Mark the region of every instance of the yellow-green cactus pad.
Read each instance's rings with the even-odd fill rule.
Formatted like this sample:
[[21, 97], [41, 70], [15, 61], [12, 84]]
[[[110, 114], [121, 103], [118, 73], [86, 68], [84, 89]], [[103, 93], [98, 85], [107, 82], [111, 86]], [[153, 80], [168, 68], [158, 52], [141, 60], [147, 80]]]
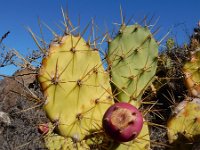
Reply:
[[200, 100], [199, 98], [195, 98], [191, 101], [188, 101], [186, 100], [180, 103], [177, 107], [175, 113], [175, 115], [169, 120], [167, 125], [169, 142], [172, 143], [176, 141], [179, 137], [179, 135], [181, 135], [188, 139], [189, 141], [193, 141], [193, 138], [200, 135]]
[[48, 150], [87, 150], [87, 149], [89, 150], [89, 146], [87, 145], [85, 141], [77, 142], [79, 141], [74, 141], [70, 138], [68, 137], [64, 137], [57, 134], [53, 132], [54, 126], [50, 123], [48, 123], [49, 131], [43, 138], [44, 138], [45, 145]]
[[117, 100], [125, 102], [129, 102], [138, 108], [140, 105], [140, 100], [143, 93], [148, 86], [152, 81], [155, 75], [157, 65], [158, 49], [158, 45], [150, 31], [147, 27], [142, 27], [136, 24], [129, 26], [122, 25], [117, 35], [108, 45], [108, 55], [107, 57], [108, 65], [111, 71], [111, 79], [114, 87], [117, 92], [114, 93], [117, 95]]
[[109, 82], [109, 78], [108, 74], [104, 70], [98, 51], [91, 48], [84, 40], [81, 36], [65, 35], [58, 41], [51, 44], [47, 55], [42, 62], [41, 68], [39, 72], [39, 80], [42, 89], [46, 98], [46, 101], [44, 105], [44, 109], [47, 115], [51, 121], [57, 124], [57, 129], [59, 134], [65, 137], [71, 137], [73, 140], [80, 141], [86, 136], [95, 131], [101, 129], [102, 123], [101, 124], [104, 113], [107, 109], [113, 102], [111, 92], [111, 88]]

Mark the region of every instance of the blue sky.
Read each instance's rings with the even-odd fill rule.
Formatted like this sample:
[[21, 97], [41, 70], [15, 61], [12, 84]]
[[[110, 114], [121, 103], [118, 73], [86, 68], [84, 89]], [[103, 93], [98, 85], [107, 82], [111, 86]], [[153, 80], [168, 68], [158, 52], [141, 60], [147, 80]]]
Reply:
[[[74, 23], [75, 27], [78, 23], [78, 16], [80, 16], [81, 25], [86, 26], [91, 18], [95, 18], [96, 23], [104, 32], [105, 28], [105, 23], [111, 31], [113, 27], [113, 23], [120, 23], [120, 5], [122, 6], [123, 12], [127, 21], [132, 15], [134, 21], [138, 21], [142, 19], [146, 14], [150, 17], [153, 15], [159, 19], [157, 27], [160, 26], [160, 31], [156, 37], [159, 41], [170, 29], [172, 36], [176, 36], [178, 43], [182, 43], [188, 40], [188, 36], [186, 33], [191, 33], [194, 26], [196, 26], [197, 22], [200, 18], [200, 13], [199, 8], [200, 4], [200, 0], [150, 0], [82, 0], [1, 0], [0, 7], [0, 37], [9, 30], [11, 32], [4, 42], [9, 48], [14, 48], [19, 51], [23, 54], [27, 54], [33, 49], [37, 49], [30, 35], [26, 29], [27, 26], [31, 28], [34, 32], [38, 33], [39, 31], [38, 23], [37, 19], [38, 17], [44, 22], [54, 29], [54, 30], [59, 32], [59, 30], [56, 26], [56, 24], [60, 24], [62, 20], [61, 7], [62, 6], [64, 10], [68, 9], [70, 19]], [[0, 70], [0, 74], [9, 74], [13, 73], [14, 69], [13, 67], [9, 67]], [[45, 36], [47, 41], [53, 38], [50, 32], [44, 29]]]

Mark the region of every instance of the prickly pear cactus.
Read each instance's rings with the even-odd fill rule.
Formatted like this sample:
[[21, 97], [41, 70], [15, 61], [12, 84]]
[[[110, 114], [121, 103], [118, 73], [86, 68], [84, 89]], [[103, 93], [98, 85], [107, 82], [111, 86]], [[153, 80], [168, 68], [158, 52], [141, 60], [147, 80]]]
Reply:
[[191, 96], [200, 97], [200, 51], [199, 51], [195, 52], [195, 53], [191, 55], [191, 60], [185, 63], [184, 68], [183, 66], [183, 71], [185, 75], [185, 82], [187, 89], [188, 87], [189, 94], [191, 94]]
[[194, 141], [195, 139], [195, 137], [199, 136], [200, 138], [200, 99], [198, 98], [193, 98], [190, 100], [189, 98], [184, 101], [183, 101], [176, 107], [174, 116], [169, 120], [167, 125], [169, 142], [172, 143], [176, 141], [179, 137], [181, 135], [183, 136], [190, 141]]
[[65, 137], [69, 137], [71, 140], [80, 141], [84, 138], [92, 133], [101, 129], [102, 125], [101, 121], [104, 113], [111, 104], [113, 104], [111, 89], [109, 82], [109, 76], [104, 70], [98, 51], [91, 48], [84, 40], [80, 35], [76, 36], [70, 34], [62, 37], [56, 42], [53, 42], [50, 46], [47, 56], [43, 59], [40, 71], [39, 72], [39, 79], [46, 101], [44, 105], [44, 109], [47, 115], [54, 124], [56, 124], [56, 128], [59, 134]]
[[108, 45], [108, 52], [107, 57], [108, 65], [110, 69], [111, 73], [111, 78], [114, 88], [115, 94], [118, 100], [125, 102], [129, 102], [138, 108], [140, 105], [140, 100], [143, 93], [146, 88], [152, 81], [155, 75], [157, 65], [158, 49], [158, 45], [153, 36], [147, 27], [142, 27], [137, 24], [134, 25], [128, 26], [122, 25], [117, 35]]

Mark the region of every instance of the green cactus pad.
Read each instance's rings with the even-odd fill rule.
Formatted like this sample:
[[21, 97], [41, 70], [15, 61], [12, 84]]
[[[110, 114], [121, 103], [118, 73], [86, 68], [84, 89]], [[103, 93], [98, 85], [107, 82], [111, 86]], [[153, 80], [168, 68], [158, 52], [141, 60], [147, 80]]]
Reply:
[[199, 51], [195, 52], [195, 53], [191, 55], [191, 60], [185, 63], [184, 68], [183, 66], [183, 71], [185, 75], [185, 82], [189, 92], [192, 96], [199, 97], [200, 97], [200, 51]]
[[157, 66], [158, 48], [158, 44], [153, 38], [151, 33], [147, 27], [142, 27], [136, 24], [136, 25], [127, 26], [123, 25], [120, 29], [117, 35], [108, 45], [108, 52], [107, 59], [108, 65], [111, 71], [111, 78], [114, 88], [115, 94], [119, 101], [129, 102], [138, 108], [140, 105], [139, 99], [140, 100], [143, 93], [146, 88], [152, 81], [155, 75], [156, 70]]
[[200, 100], [199, 98], [195, 98], [191, 101], [185, 100], [178, 105], [176, 109], [175, 114], [168, 122], [167, 126], [168, 130], [168, 134], [169, 142], [172, 143], [176, 141], [179, 137], [180, 135], [185, 137], [186, 138], [190, 141], [194, 141], [194, 137], [200, 136]]
[[59, 134], [65, 137], [69, 137], [77, 141], [81, 141], [85, 137], [89, 135], [90, 133], [100, 129], [102, 125], [101, 122], [103, 116], [108, 107], [113, 104], [111, 89], [109, 82], [109, 76], [104, 70], [98, 51], [91, 48], [84, 40], [80, 35], [76, 36], [71, 35], [67, 35], [60, 38], [58, 42], [53, 42], [50, 46], [47, 56], [43, 59], [41, 68], [39, 74], [39, 79], [46, 101], [44, 105], [44, 109], [47, 115], [51, 121], [57, 124], [57, 129]]

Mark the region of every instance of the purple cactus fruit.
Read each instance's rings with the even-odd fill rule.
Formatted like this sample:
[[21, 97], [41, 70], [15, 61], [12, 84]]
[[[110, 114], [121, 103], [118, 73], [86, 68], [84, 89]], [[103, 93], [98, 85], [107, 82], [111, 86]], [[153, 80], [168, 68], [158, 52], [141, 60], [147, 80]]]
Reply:
[[143, 118], [141, 113], [137, 108], [132, 105], [128, 103], [122, 102], [120, 102], [113, 105], [108, 109], [104, 115], [103, 120], [103, 127], [107, 135], [108, 135], [115, 140], [119, 142], [127, 142], [136, 138], [139, 134], [142, 128], [143, 124]]

